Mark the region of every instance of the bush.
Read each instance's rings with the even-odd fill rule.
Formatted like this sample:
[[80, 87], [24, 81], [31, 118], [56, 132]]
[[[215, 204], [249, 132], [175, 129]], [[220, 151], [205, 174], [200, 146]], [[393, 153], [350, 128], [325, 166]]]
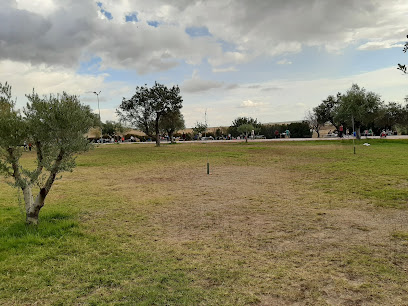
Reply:
[[304, 121], [302, 122], [297, 122], [291, 123], [288, 125], [287, 126], [287, 130], [288, 128], [290, 132], [290, 136], [296, 138], [311, 138], [312, 136], [312, 132], [310, 131], [310, 127], [308, 122]]

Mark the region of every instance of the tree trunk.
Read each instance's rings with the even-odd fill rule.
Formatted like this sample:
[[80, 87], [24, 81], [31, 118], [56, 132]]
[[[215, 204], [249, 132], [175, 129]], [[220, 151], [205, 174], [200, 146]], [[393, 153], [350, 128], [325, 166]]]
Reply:
[[245, 136], [246, 144], [248, 141], [248, 133], [246, 133]]
[[160, 142], [159, 127], [159, 116], [157, 116], [155, 121], [155, 125], [156, 141], [156, 146], [158, 147], [160, 146]]
[[156, 146], [159, 147], [160, 145], [160, 134], [158, 133], [156, 133]]
[[360, 139], [359, 140], [361, 139], [361, 134], [360, 127], [357, 127], [356, 132], [356, 139]]
[[32, 225], [37, 225], [38, 223], [38, 218], [40, 210], [44, 205], [45, 196], [44, 198], [43, 193], [44, 192], [40, 192], [37, 196], [35, 200], [34, 199], [32, 194], [32, 190], [31, 186], [30, 186], [23, 188], [23, 193], [24, 197], [26, 213], [26, 223]]
[[172, 131], [168, 132], [168, 133], [170, 140], [171, 144], [172, 144], [176, 143], [173, 141], [173, 132]]

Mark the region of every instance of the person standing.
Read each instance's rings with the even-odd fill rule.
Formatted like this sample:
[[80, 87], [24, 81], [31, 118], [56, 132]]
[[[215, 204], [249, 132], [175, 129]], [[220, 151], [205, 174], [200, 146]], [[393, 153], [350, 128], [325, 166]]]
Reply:
[[339, 137], [342, 138], [343, 136], [343, 125], [340, 125], [339, 130]]
[[285, 132], [286, 136], [286, 138], [290, 138], [290, 132], [288, 128]]

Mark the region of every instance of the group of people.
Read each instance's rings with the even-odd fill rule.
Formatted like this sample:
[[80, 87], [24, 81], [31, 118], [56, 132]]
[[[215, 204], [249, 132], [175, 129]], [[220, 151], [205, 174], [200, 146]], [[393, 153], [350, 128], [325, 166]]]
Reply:
[[275, 138], [281, 138], [282, 135], [283, 136], [286, 138], [290, 138], [290, 131], [288, 128], [284, 133], [283, 132], [281, 136], [281, 134], [278, 130], [275, 130], [274, 134], [275, 136]]
[[29, 142], [28, 144], [25, 140], [23, 147], [24, 147], [24, 151], [28, 151], [26, 150], [31, 151], [32, 149], [32, 144]]

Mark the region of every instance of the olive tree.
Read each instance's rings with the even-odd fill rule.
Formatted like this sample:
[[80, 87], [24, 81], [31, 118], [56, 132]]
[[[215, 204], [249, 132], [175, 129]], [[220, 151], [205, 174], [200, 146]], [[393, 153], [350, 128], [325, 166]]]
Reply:
[[[73, 96], [66, 93], [41, 98], [34, 92], [27, 96], [28, 102], [22, 114], [15, 107], [15, 103], [12, 99], [11, 88], [7, 83], [3, 86], [0, 82], [0, 171], [8, 178], [11, 185], [22, 190], [25, 205], [26, 219], [27, 224], [37, 224], [40, 210], [44, 206], [45, 200], [50, 191], [53, 184], [61, 172], [74, 170], [76, 153], [87, 151], [91, 147], [84, 135], [98, 121], [89, 107], [81, 104], [77, 96]], [[20, 162], [22, 154], [22, 145], [26, 140], [35, 146], [36, 156], [35, 168], [24, 167]]]
[[160, 119], [167, 114], [181, 109], [183, 100], [180, 94], [180, 90], [178, 86], [174, 86], [170, 88], [162, 84], [155, 82], [154, 86], [150, 88], [146, 86], [136, 87], [136, 93], [129, 99], [123, 98], [122, 102], [117, 111], [120, 117], [134, 125], [146, 134], [151, 137], [155, 136], [156, 140], [156, 146], [160, 146]]
[[238, 117], [233, 121], [231, 126], [228, 128], [227, 132], [233, 136], [234, 137], [235, 137], [239, 136], [238, 127], [245, 124], [249, 124], [256, 128], [260, 128], [261, 127], [261, 123], [256, 120], [258, 119], [254, 119], [250, 117]]
[[245, 134], [245, 139], [247, 143], [248, 141], [248, 135], [251, 131], [255, 129], [253, 125], [251, 124], [243, 124], [239, 126], [238, 125], [237, 132], [241, 134]]
[[172, 112], [170, 112], [165, 115], [164, 115], [160, 121], [160, 126], [161, 130], [168, 134], [168, 135], [170, 139], [171, 143], [174, 143], [173, 138], [173, 133], [177, 131], [185, 128], [185, 125], [184, 118], [179, 109], [176, 110]]
[[381, 99], [379, 95], [373, 92], [367, 92], [364, 88], [360, 88], [357, 84], [353, 84], [351, 88], [345, 94], [341, 96], [341, 101], [339, 106], [336, 110], [335, 120], [341, 122], [343, 121], [347, 123], [347, 126], [355, 125], [357, 138], [360, 139], [361, 137], [360, 128], [364, 125], [366, 125], [374, 121], [382, 104]]
[[201, 134], [205, 132], [206, 131], [208, 127], [206, 123], [196, 122], [195, 126], [192, 129], [195, 134], [200, 134], [201, 132]]

